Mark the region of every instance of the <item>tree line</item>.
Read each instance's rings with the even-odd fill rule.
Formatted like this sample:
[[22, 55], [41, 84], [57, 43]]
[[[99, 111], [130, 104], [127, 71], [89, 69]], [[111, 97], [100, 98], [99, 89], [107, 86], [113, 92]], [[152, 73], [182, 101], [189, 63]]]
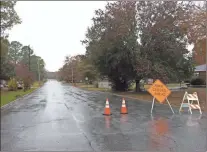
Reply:
[[0, 79], [9, 80], [7, 79], [14, 78], [15, 76], [16, 79], [23, 80], [30, 79], [31, 81], [38, 80], [43, 80], [45, 76], [45, 63], [43, 59], [39, 56], [35, 55], [34, 50], [28, 45], [24, 46], [24, 45], [17, 41], [15, 41], [9, 42], [8, 37], [8, 32], [14, 25], [22, 23], [18, 15], [14, 9], [15, 4], [17, 3], [14, 1], [1, 1], [0, 5], [1, 7], [1, 72]]
[[136, 91], [140, 90], [139, 84], [141, 79], [150, 78], [155, 79], [159, 79], [166, 83], [171, 82], [179, 82], [188, 79], [192, 76], [194, 68], [193, 57], [193, 52], [191, 52], [186, 48], [188, 44], [195, 43], [200, 39], [206, 37], [204, 24], [206, 16], [204, 3], [198, 5], [191, 1], [187, 2], [171, 1], [133, 1], [120, 1], [116, 2], [108, 2], [104, 9], [99, 9], [95, 11], [95, 15], [92, 19], [93, 23], [87, 30], [84, 40], [81, 41], [86, 48], [86, 54], [84, 55], [72, 57], [67, 57], [63, 66], [59, 71], [60, 78], [67, 81], [73, 81], [79, 77], [87, 76], [92, 79], [96, 79], [102, 77], [107, 77], [112, 84], [113, 90], [125, 91], [128, 89], [132, 82], [136, 82]]
[[90, 60], [84, 55], [77, 55], [75, 56], [66, 56], [65, 59], [63, 67], [60, 68], [57, 74], [59, 79], [67, 82], [74, 83], [80, 82], [85, 80], [86, 76], [88, 78], [90, 83], [91, 83], [96, 80], [97, 80], [98, 76], [98, 72], [93, 64], [91, 64]]

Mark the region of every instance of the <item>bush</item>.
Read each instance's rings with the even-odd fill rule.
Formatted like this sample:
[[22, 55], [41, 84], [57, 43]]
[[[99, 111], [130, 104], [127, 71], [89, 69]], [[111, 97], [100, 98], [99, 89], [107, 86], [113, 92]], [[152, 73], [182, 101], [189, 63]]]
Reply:
[[17, 82], [15, 78], [11, 78], [8, 83], [8, 87], [10, 91], [13, 91], [17, 90], [18, 84], [17, 86]]
[[32, 82], [31, 78], [29, 77], [25, 78], [23, 80], [24, 87], [24, 91], [28, 90], [29, 89], [30, 89]]
[[199, 78], [195, 78], [191, 80], [191, 85], [205, 85], [205, 81], [203, 79]]
[[98, 82], [95, 83], [95, 88], [98, 88]]
[[190, 80], [185, 80], [184, 83], [190, 83]]

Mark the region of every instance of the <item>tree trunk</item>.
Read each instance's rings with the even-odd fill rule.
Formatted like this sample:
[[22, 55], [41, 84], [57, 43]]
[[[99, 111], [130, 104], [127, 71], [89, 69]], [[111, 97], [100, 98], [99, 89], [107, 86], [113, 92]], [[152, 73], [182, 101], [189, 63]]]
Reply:
[[140, 84], [140, 80], [136, 80], [136, 90], [134, 91], [138, 92], [141, 92]]

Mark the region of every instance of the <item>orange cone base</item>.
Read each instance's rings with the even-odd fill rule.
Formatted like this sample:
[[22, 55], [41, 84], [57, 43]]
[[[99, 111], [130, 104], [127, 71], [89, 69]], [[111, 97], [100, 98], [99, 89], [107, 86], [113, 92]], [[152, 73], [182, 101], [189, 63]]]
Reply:
[[127, 112], [125, 113], [121, 112], [121, 114], [129, 114]]
[[120, 113], [123, 114], [128, 114], [127, 109], [126, 108], [122, 108]]
[[119, 114], [128, 114], [128, 112], [122, 112]]
[[113, 114], [111, 114], [104, 114], [102, 115], [109, 116]]
[[107, 116], [112, 115], [110, 111], [110, 108], [105, 108], [104, 110], [104, 114], [102, 115], [109, 115]]

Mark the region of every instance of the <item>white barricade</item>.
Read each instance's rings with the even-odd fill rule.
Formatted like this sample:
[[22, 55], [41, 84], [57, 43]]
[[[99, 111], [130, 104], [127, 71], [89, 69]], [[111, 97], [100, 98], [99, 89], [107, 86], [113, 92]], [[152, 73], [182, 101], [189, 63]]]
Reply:
[[[196, 92], [192, 93], [194, 94], [188, 94], [186, 91], [185, 93], [180, 107], [179, 112], [183, 109], [181, 108], [186, 108], [184, 107], [188, 108], [188, 109], [192, 115], [192, 109], [196, 109], [194, 110], [198, 109], [200, 112], [201, 115], [202, 113], [199, 102], [198, 96]], [[196, 104], [192, 103], [194, 102], [198, 102]]]

